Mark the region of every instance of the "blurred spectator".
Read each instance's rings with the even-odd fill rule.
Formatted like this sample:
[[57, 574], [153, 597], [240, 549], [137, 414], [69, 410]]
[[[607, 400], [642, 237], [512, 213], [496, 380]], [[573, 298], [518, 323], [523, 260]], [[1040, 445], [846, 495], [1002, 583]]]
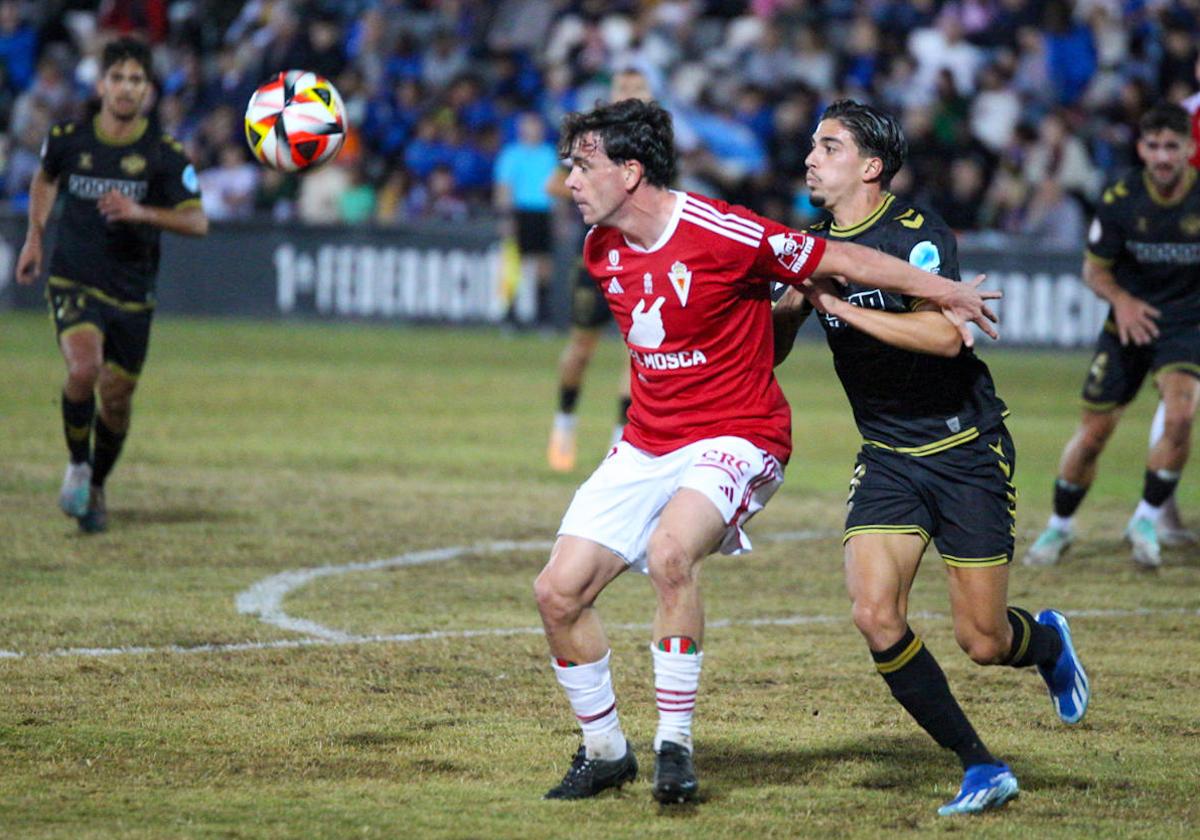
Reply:
[[38, 45], [38, 40], [35, 28], [23, 19], [21, 4], [15, 0], [0, 0], [0, 60], [6, 68], [8, 83], [17, 91], [22, 91], [32, 82]]
[[938, 16], [935, 26], [915, 30], [909, 38], [908, 49], [917, 61], [916, 85], [931, 92], [937, 85], [942, 70], [949, 70], [956, 91], [963, 96], [973, 92], [976, 73], [983, 60], [983, 55], [980, 49], [966, 41], [960, 15], [956, 7], [947, 5]]
[[1096, 53], [1091, 31], [1080, 22], [1073, 19], [1069, 2], [1065, 0], [1048, 0], [1044, 6], [1042, 23], [1046, 33], [1045, 40], [1048, 69], [1058, 105], [1070, 105], [1076, 103], [1082, 95], [1097, 67]]
[[350, 169], [338, 160], [306, 174], [301, 177], [297, 207], [297, 213], [300, 220], [309, 224], [333, 224], [339, 222], [341, 215], [341, 195], [351, 187], [353, 179]]
[[970, 130], [973, 137], [993, 153], [998, 153], [1008, 145], [1011, 140], [1013, 131], [1021, 116], [1021, 101], [1015, 91], [1008, 85], [1001, 69], [996, 65], [989, 65], [982, 69], [979, 77], [978, 92], [970, 104]]
[[260, 168], [249, 161], [243, 144], [229, 144], [221, 147], [218, 152], [218, 164], [202, 171], [199, 176], [203, 208], [209, 219], [213, 221], [224, 221], [250, 218], [253, 213], [260, 172]]
[[364, 161], [360, 161], [350, 167], [350, 181], [338, 198], [338, 220], [345, 224], [356, 225], [368, 222], [374, 217], [375, 211], [376, 192]]
[[1076, 253], [1084, 246], [1085, 215], [1080, 203], [1066, 191], [1057, 179], [1050, 178], [1035, 186], [1032, 197], [1018, 232], [1037, 238], [1038, 247], [1050, 251]]
[[410, 202], [410, 210], [414, 219], [424, 221], [459, 222], [466, 220], [470, 211], [467, 203], [458, 193], [454, 175], [450, 167], [443, 164], [435, 167], [425, 185], [416, 190], [416, 195]]
[[41, 145], [53, 121], [51, 112], [41, 100], [32, 100], [27, 107], [20, 131], [13, 135], [14, 142], [8, 152], [7, 168], [3, 184], [5, 197], [13, 201], [15, 207], [25, 208], [32, 175], [40, 168], [40, 153]]
[[1051, 179], [1056, 180], [1063, 191], [1074, 194], [1086, 201], [1092, 200], [1098, 192], [1101, 184], [1100, 174], [1092, 165], [1085, 146], [1071, 131], [1065, 113], [1056, 111], [1046, 115], [1039, 124], [1037, 140], [1029, 151], [1023, 167], [1023, 178], [1028, 184], [1039, 185]]
[[951, 163], [948, 189], [934, 194], [931, 206], [939, 213], [950, 227], [956, 231], [973, 231], [979, 229], [980, 213], [987, 184], [987, 173], [983, 162], [976, 157], [958, 157]]

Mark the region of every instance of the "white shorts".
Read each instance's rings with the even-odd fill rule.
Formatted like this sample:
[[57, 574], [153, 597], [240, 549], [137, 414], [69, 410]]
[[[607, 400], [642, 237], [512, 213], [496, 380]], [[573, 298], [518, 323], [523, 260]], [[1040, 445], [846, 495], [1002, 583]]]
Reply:
[[764, 506], [783, 482], [783, 467], [773, 456], [742, 438], [726, 436], [702, 440], [661, 456], [650, 455], [622, 440], [577, 491], [563, 519], [557, 534], [584, 538], [610, 549], [634, 569], [647, 574], [646, 555], [649, 538], [658, 523], [662, 511], [678, 489], [685, 487], [702, 493], [715, 505], [728, 527], [718, 550], [726, 554], [739, 554], [752, 548], [742, 526]]

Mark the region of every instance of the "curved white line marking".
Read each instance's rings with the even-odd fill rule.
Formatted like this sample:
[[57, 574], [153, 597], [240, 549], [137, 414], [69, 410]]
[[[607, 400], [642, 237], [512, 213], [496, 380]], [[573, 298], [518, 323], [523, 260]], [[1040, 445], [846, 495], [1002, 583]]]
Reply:
[[[344, 574], [449, 561], [466, 555], [499, 553], [511, 551], [547, 551], [553, 544], [547, 541], [497, 541], [469, 546], [460, 546], [414, 552], [380, 560], [291, 570], [263, 579], [237, 595], [235, 601], [239, 613], [258, 616], [265, 623], [308, 635], [300, 639], [185, 646], [128, 646], [109, 648], [67, 648], [32, 654], [0, 649], [0, 659], [50, 658], [80, 656], [103, 657], [126, 655], [214, 653], [381, 643], [407, 643], [427, 640], [538, 635], [543, 633], [543, 627], [487, 628], [471, 630], [441, 630], [416, 633], [357, 635], [326, 627], [316, 622], [288, 615], [282, 608], [283, 601], [290, 592], [315, 580]], [[845, 614], [831, 615], [798, 615], [772, 618], [711, 620], [706, 623], [709, 628], [781, 626], [839, 623], [849, 620]], [[1121, 618], [1176, 615], [1200, 617], [1200, 609], [1199, 608], [1063, 610], [1069, 618]], [[776, 542], [806, 541], [839, 536], [840, 530], [801, 530], [759, 535], [760, 540]], [[609, 630], [648, 630], [650, 623], [609, 624]], [[911, 617], [929, 620], [944, 620], [950, 617], [946, 613], [920, 612]]]

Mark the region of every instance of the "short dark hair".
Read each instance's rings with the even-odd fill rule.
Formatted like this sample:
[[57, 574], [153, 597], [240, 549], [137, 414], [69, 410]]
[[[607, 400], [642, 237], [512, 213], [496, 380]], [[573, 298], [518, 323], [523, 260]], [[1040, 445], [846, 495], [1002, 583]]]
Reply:
[[899, 121], [889, 113], [851, 99], [841, 99], [832, 103], [822, 114], [821, 120], [835, 119], [842, 123], [853, 137], [861, 153], [868, 157], [878, 157], [882, 163], [883, 169], [880, 179], [881, 184], [885, 189], [889, 186], [892, 179], [902, 166], [907, 155], [908, 145]]
[[1190, 122], [1188, 112], [1181, 106], [1165, 102], [1160, 102], [1152, 107], [1143, 114], [1139, 121], [1139, 128], [1142, 134], [1154, 133], [1163, 130], [1169, 130], [1186, 137], [1190, 137]]
[[618, 163], [635, 160], [642, 164], [646, 182], [656, 187], [667, 188], [673, 183], [676, 172], [676, 162], [671, 114], [655, 102], [629, 99], [605, 105], [599, 104], [590, 112], [568, 114], [563, 120], [559, 146], [560, 157], [568, 158], [577, 140], [588, 134], [593, 134], [603, 143], [603, 150], [610, 159]]
[[150, 51], [145, 43], [135, 38], [126, 36], [119, 38], [106, 44], [103, 50], [101, 58], [101, 70], [102, 74], [118, 63], [131, 59], [139, 63], [148, 78], [152, 76], [152, 63]]

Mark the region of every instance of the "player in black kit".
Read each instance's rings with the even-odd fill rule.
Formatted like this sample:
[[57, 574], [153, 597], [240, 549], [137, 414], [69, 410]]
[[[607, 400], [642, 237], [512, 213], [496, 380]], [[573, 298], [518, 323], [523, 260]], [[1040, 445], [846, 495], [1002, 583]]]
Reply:
[[89, 534], [108, 527], [103, 485], [121, 450], [129, 427], [132, 397], [146, 355], [154, 304], [161, 229], [199, 237], [207, 232], [208, 222], [201, 208], [197, 175], [178, 142], [158, 129], [156, 121], [141, 112], [151, 88], [151, 59], [146, 45], [126, 37], [104, 47], [97, 90], [100, 105], [90, 120], [55, 124], [43, 144], [41, 166], [30, 186], [29, 228], [17, 265], [18, 283], [33, 283], [41, 273], [43, 257], [42, 239], [52, 209], [61, 191], [64, 199], [56, 246], [49, 262], [47, 296], [67, 370], [62, 399], [62, 419], [70, 457], [59, 498], [60, 507]]
[[1192, 423], [1200, 398], [1200, 179], [1187, 162], [1194, 148], [1187, 112], [1179, 106], [1163, 104], [1151, 109], [1141, 118], [1138, 151], [1145, 167], [1123, 175], [1106, 189], [1089, 232], [1083, 270], [1084, 282], [1111, 305], [1083, 389], [1083, 411], [1079, 426], [1062, 453], [1050, 521], [1024, 558], [1028, 565], [1055, 564], [1074, 539], [1073, 516], [1095, 477], [1098, 460], [1128, 404], [1134, 399], [1147, 375], [1152, 375], [1166, 410], [1162, 437], [1151, 447], [1144, 476], [1142, 498], [1125, 530], [1135, 564], [1152, 569], [1161, 565], [1160, 542], [1156, 527], [1163, 504], [1172, 496], [1188, 456]]
[[[990, 373], [944, 317], [913, 299], [854, 284], [837, 287], [827, 282], [819, 301], [819, 315], [863, 440], [851, 482], [844, 539], [845, 574], [855, 623], [866, 640], [877, 668], [894, 696], [938, 744], [955, 752], [965, 768], [958, 796], [938, 810], [940, 814], [974, 813], [1003, 805], [1019, 793], [1014, 773], [988, 751], [955, 699], [936, 660], [907, 622], [908, 597], [926, 545], [933, 541], [946, 564], [956, 642], [981, 665], [1038, 666], [1062, 720], [1074, 724], [1084, 715], [1090, 689], [1074, 651], [1067, 622], [1055, 609], [1037, 615], [1007, 604], [1008, 573], [1013, 551], [1016, 491], [1012, 483], [1016, 452], [1003, 422], [1008, 410], [995, 393]], [[815, 235], [867, 245], [958, 281], [955, 236], [937, 216], [886, 191], [908, 148], [899, 125], [890, 115], [847, 99], [829, 106], [816, 129], [807, 178], [813, 202], [832, 216], [811, 229]], [[775, 310], [777, 364], [787, 354], [806, 310], [798, 293], [782, 296]]]

